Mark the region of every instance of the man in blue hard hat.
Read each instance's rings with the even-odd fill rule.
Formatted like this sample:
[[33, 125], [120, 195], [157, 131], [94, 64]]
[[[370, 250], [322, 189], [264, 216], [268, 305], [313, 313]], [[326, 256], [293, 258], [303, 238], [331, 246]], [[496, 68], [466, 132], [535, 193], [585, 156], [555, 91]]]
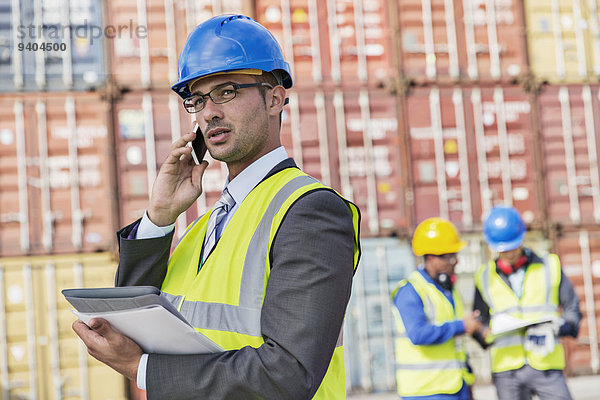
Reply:
[[90, 320], [91, 329], [79, 322], [74, 322], [74, 328], [93, 356], [137, 382], [138, 387], [147, 390], [147, 399], [344, 399], [346, 393], [341, 329], [360, 253], [358, 230], [360, 215], [357, 207], [315, 179], [300, 171], [280, 143], [281, 113], [287, 100], [286, 89], [293, 87], [290, 70], [273, 35], [250, 17], [239, 15], [225, 15], [212, 18], [198, 26], [189, 36], [179, 60], [179, 81], [171, 88], [182, 97], [185, 109], [195, 115], [205, 145], [213, 158], [226, 163], [229, 174], [220, 199], [211, 210], [190, 225], [169, 258], [174, 222], [202, 193], [202, 176], [207, 166], [207, 160], [196, 165], [186, 144], [197, 139], [195, 132], [187, 133], [175, 142], [154, 183], [149, 205], [143, 218], [118, 232], [120, 256], [116, 285], [150, 285], [158, 287], [194, 328], [221, 346], [225, 351], [212, 354], [169, 355], [165, 354], [144, 354], [137, 344], [113, 330], [105, 320]]
[[499, 400], [528, 400], [535, 393], [541, 400], [558, 399], [571, 399], [563, 372], [565, 364], [564, 350], [559, 338], [565, 336], [577, 337], [581, 318], [578, 298], [570, 281], [562, 271], [559, 257], [553, 253], [542, 258], [523, 245], [526, 232], [526, 227], [519, 212], [511, 206], [497, 206], [492, 208], [484, 223], [483, 235], [490, 249], [498, 254], [497, 258], [482, 266], [476, 274], [476, 286], [474, 309], [479, 311], [483, 323], [490, 328], [478, 339], [484, 347], [491, 345], [491, 370]]

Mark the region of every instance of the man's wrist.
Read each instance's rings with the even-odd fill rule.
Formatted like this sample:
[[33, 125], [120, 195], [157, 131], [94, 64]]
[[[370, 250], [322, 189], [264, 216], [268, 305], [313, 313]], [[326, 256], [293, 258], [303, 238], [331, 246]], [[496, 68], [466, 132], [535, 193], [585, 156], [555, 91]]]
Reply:
[[162, 237], [167, 235], [173, 231], [175, 223], [165, 226], [158, 226], [152, 222], [148, 215], [148, 212], [146, 211], [140, 222], [139, 226], [137, 230], [136, 239], [146, 239], [151, 238]]
[[160, 227], [165, 227], [174, 224], [177, 217], [175, 216], [174, 218], [162, 215], [154, 210], [153, 211], [150, 207], [146, 210], [146, 214], [151, 222], [157, 226]]

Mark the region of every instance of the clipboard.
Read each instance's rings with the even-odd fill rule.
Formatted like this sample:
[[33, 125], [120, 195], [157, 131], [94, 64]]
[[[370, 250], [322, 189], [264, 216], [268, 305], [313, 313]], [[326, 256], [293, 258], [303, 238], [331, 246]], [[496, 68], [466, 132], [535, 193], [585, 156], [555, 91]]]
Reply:
[[497, 320], [491, 332], [495, 336], [513, 333], [516, 331], [527, 328], [531, 326], [545, 323], [554, 321], [554, 317], [546, 317], [534, 320], [524, 320], [508, 315], [502, 314], [496, 317]]
[[196, 331], [163, 295], [159, 289], [151, 286], [132, 286], [127, 287], [65, 289], [61, 292], [74, 308], [73, 313], [87, 325], [92, 318], [102, 318], [106, 320], [117, 330], [134, 341], [147, 353], [172, 354], [196, 354], [220, 352], [225, 350], [201, 333]]

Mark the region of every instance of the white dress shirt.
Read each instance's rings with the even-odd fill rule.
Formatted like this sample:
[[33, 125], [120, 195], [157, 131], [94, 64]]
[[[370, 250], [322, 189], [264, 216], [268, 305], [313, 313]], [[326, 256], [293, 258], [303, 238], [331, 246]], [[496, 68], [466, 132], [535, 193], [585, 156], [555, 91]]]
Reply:
[[[247, 167], [237, 176], [231, 181], [227, 178], [225, 186], [235, 201], [235, 205], [228, 213], [225, 219], [220, 226], [221, 232], [229, 222], [241, 203], [256, 185], [278, 164], [288, 158], [288, 154], [282, 145], [276, 149], [266, 154]], [[175, 223], [164, 227], [159, 227], [150, 221], [146, 211], [137, 229], [136, 239], [141, 239], [159, 237], [167, 235], [174, 229]], [[137, 378], [137, 385], [139, 389], [146, 390], [146, 373], [148, 354], [143, 354], [138, 365]]]

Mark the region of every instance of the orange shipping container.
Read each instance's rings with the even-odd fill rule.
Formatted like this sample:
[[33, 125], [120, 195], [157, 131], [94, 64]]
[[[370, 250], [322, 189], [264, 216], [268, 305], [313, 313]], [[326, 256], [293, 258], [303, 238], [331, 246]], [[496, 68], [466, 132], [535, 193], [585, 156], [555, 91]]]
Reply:
[[600, 85], [571, 85], [569, 86], [545, 86], [539, 98], [540, 118], [548, 199], [549, 217], [553, 222], [565, 225], [600, 224], [600, 177], [598, 159], [599, 155], [600, 121], [598, 114], [600, 107]]
[[458, 87], [442, 88], [437, 87], [413, 89], [406, 98], [412, 165], [415, 221], [419, 222], [429, 217], [440, 216], [451, 219], [460, 229], [467, 230], [479, 229], [483, 219], [492, 206], [501, 203], [514, 205], [522, 214], [528, 224], [542, 223], [544, 216], [538, 208], [538, 194], [530, 118], [530, 104], [528, 95], [517, 87]]
[[420, 81], [448, 81], [467, 80], [513, 82], [519, 75], [528, 73], [528, 66], [522, 2], [518, 0], [494, 0], [490, 1], [476, 0], [453, 1], [449, 0], [397, 0], [398, 17], [401, 36], [401, 54], [402, 72], [406, 77]]
[[107, 105], [95, 94], [72, 93], [66, 94], [38, 94], [32, 95], [8, 95], [0, 97], [0, 256], [14, 255], [87, 252], [110, 249], [114, 246], [115, 210], [114, 182], [112, 176], [112, 140], [106, 125]]

